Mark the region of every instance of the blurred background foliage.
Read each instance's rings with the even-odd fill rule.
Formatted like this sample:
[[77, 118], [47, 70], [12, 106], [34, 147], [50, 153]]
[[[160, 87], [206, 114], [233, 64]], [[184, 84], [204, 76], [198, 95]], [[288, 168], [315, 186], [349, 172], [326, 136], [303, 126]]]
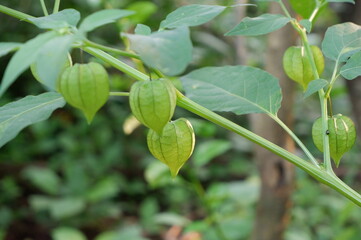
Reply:
[[[259, 180], [256, 169], [252, 161], [252, 144], [234, 134], [224, 130], [181, 109], [176, 109], [175, 118], [186, 117], [193, 123], [197, 139], [195, 152], [178, 177], [172, 180], [167, 168], [151, 156], [146, 145], [146, 128], [138, 125], [131, 116], [127, 97], [112, 97], [97, 115], [92, 124], [88, 125], [79, 112], [68, 106], [55, 112], [50, 120], [33, 125], [21, 132], [16, 138], [0, 150], [0, 240], [21, 240], [25, 239], [48, 240], [82, 240], [86, 239], [105, 240], [149, 240], [154, 239], [177, 240], [218, 240], [220, 227], [229, 240], [249, 239], [253, 226], [254, 213], [259, 191]], [[301, 171], [297, 171], [297, 178], [292, 215], [285, 239], [290, 240], [326, 239], [345, 240], [358, 240], [361, 235], [361, 210], [340, 195], [320, 184]], [[119, 32], [132, 32], [137, 23], [145, 23], [155, 31], [166, 15], [180, 5], [192, 3], [208, 3], [229, 4], [234, 1], [180, 1], [153, 0], [145, 1], [117, 0], [63, 0], [60, 8], [75, 8], [84, 16], [104, 8], [121, 8], [135, 10], [137, 14], [94, 31], [89, 37], [93, 41], [118, 48], [124, 48]], [[188, 70], [204, 66], [234, 64], [236, 57], [233, 49], [234, 39], [222, 36], [237, 23], [234, 11], [227, 11], [212, 22], [191, 30], [194, 44], [194, 59]], [[296, 117], [295, 131], [317, 156], [322, 157], [313, 145], [310, 133], [312, 123], [318, 116], [317, 97], [304, 100], [299, 90], [294, 110]], [[0, 41], [24, 42], [40, 32], [35, 27], [0, 13]], [[337, 172], [348, 183], [360, 191], [361, 173], [359, 142], [345, 157]], [[43, 89], [28, 70], [0, 100], [1, 105], [23, 96], [41, 93]], [[347, 9], [338, 3], [326, 9], [315, 27], [316, 32], [310, 36], [313, 44], [319, 44], [326, 27], [339, 22]], [[248, 64], [263, 67], [265, 37], [246, 39]], [[351, 115], [350, 101], [344, 84], [341, 80], [334, 92], [333, 109], [346, 115]], [[40, 4], [37, 0], [21, 1], [1, 0], [2, 4], [35, 16], [42, 16]], [[111, 78], [111, 89], [119, 91], [128, 91], [133, 80], [113, 69], [107, 68]], [[91, 60], [89, 56], [77, 50], [72, 52], [74, 62], [85, 62]], [[248, 7], [248, 16], [255, 16], [267, 11], [267, 3], [257, 8]], [[248, 127], [247, 117], [224, 114], [229, 118], [243, 126]], [[11, 56], [0, 58], [0, 77]], [[128, 59], [122, 59], [130, 64], [135, 64]]]

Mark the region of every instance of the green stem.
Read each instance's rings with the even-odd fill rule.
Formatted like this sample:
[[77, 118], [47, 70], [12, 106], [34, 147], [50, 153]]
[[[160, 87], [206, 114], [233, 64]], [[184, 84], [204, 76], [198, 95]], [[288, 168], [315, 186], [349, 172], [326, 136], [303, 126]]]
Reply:
[[110, 92], [109, 95], [112, 96], [129, 96], [129, 92]]
[[96, 43], [88, 40], [85, 40], [84, 43], [86, 46], [95, 48], [108, 52], [123, 56], [128, 57], [134, 58], [136, 59], [140, 59], [140, 57], [138, 55], [121, 50], [109, 47], [99, 44]]
[[60, 5], [61, 0], [55, 0], [53, 11], [53, 14], [58, 13]]
[[284, 4], [282, 0], [279, 0], [278, 2], [280, 5], [282, 9], [287, 17], [292, 18], [289, 12]]
[[29, 15], [13, 9], [6, 7], [2, 5], [0, 5], [0, 12], [1, 12], [8, 15], [21, 20], [27, 22], [32, 23], [27, 19], [32, 18], [34, 17], [30, 15]]
[[138, 71], [132, 67], [126, 64], [101, 50], [94, 48], [89, 47], [85, 47], [84, 50], [85, 51], [94, 56], [98, 58], [103, 60], [104, 62], [108, 63], [117, 69], [136, 79], [141, 81], [145, 81], [149, 80], [149, 77], [145, 74], [141, 72]]
[[339, 75], [340, 74], [337, 74], [338, 71], [339, 59], [337, 59], [335, 64], [333, 72], [329, 86], [326, 92], [325, 97], [328, 98], [330, 97], [330, 94], [332, 90], [333, 86]]
[[[317, 167], [301, 158], [293, 154], [273, 143], [248, 130], [225, 118], [192, 101], [177, 91], [177, 105], [224, 128], [236, 133], [270, 151], [292, 163], [306, 172], [322, 183], [327, 185], [334, 189], [344, 196], [352, 201], [356, 204], [361, 207], [361, 195], [352, 189], [336, 177], [335, 175]], [[149, 80], [148, 76], [131, 67], [106, 53], [100, 50], [91, 48], [85, 48], [85, 51], [101, 59], [117, 69], [141, 81]]]
[[293, 139], [304, 152], [315, 166], [319, 168], [320, 168], [318, 161], [317, 161], [307, 148], [298, 137], [294, 134], [292, 130], [288, 128], [288, 126], [280, 119], [276, 116], [269, 114], [269, 116], [279, 124]]
[[40, 0], [42, 9], [45, 16], [48, 16], [49, 15], [45, 4], [44, 0]]

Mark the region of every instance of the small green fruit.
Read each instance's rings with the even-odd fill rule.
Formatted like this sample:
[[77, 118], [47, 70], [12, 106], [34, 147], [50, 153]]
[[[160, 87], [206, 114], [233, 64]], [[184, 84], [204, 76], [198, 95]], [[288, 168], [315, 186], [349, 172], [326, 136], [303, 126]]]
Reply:
[[[302, 86], [304, 90], [306, 90], [310, 81], [315, 80], [315, 77], [313, 73], [311, 65], [306, 55], [304, 47], [299, 47], [293, 46], [288, 48], [284, 54], [283, 59], [283, 64], [284, 70], [288, 77], [298, 83]], [[321, 75], [324, 69], [324, 58], [321, 50], [316, 46], [311, 46], [313, 57], [316, 64], [316, 67], [319, 75]]]
[[322, 119], [320, 118], [315, 121], [312, 128], [312, 135], [314, 143], [319, 150], [323, 153], [323, 138], [324, 134], [328, 134], [329, 136], [330, 154], [336, 165], [338, 167], [341, 157], [342, 159], [343, 154], [350, 150], [354, 144], [356, 139], [356, 132], [355, 127], [353, 121], [349, 118], [340, 114], [338, 114], [328, 118], [328, 133], [322, 131]]
[[163, 128], [171, 119], [174, 113], [176, 105], [176, 91], [174, 86], [169, 80], [165, 79], [158, 79], [160, 80], [143, 81], [134, 83], [130, 91], [129, 101], [131, 109], [133, 114], [141, 123], [159, 133], [160, 134], [162, 132]]
[[81, 110], [84, 114], [89, 124], [90, 123], [97, 111], [105, 104], [109, 96], [109, 84], [108, 75], [103, 66], [97, 63], [92, 62], [87, 64], [75, 64], [74, 66], [66, 68], [63, 72], [57, 84], [57, 88], [69, 104]]
[[148, 147], [153, 156], [158, 159], [162, 162], [166, 164], [170, 168], [171, 174], [174, 178], [178, 174], [179, 170], [190, 157], [193, 151], [195, 142], [195, 138], [194, 131], [190, 122], [187, 119], [181, 118], [177, 120], [170, 122], [166, 124], [161, 135], [154, 130], [150, 129], [148, 133], [147, 140]]

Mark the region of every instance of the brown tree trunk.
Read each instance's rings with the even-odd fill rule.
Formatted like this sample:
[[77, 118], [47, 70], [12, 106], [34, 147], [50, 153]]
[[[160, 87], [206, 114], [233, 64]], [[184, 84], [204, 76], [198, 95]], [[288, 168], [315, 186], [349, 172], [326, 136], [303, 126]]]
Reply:
[[[255, 159], [261, 178], [261, 189], [260, 198], [257, 206], [255, 224], [251, 239], [254, 240], [282, 240], [284, 231], [288, 224], [290, 216], [290, 211], [292, 204], [291, 197], [294, 186], [294, 166], [288, 162], [260, 147], [256, 146], [254, 152]], [[270, 34], [268, 38], [268, 50], [266, 58], [266, 70], [275, 76], [280, 79], [283, 97], [282, 107], [277, 115], [290, 127], [293, 125], [293, 113], [292, 115], [294, 92], [294, 84], [285, 76], [282, 65], [282, 59], [284, 51], [290, 46], [294, 44], [296, 36], [290, 25], [280, 30]], [[251, 116], [253, 130], [258, 134], [290, 151], [294, 151], [294, 144], [292, 139], [274, 121], [264, 114], [255, 114]], [[282, 12], [278, 4], [270, 4], [270, 13], [278, 14]]]

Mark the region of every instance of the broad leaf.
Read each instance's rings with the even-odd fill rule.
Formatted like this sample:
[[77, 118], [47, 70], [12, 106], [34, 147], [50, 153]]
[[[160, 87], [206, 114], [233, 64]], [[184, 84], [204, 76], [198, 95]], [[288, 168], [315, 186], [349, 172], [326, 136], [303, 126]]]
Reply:
[[135, 34], [142, 35], [150, 35], [151, 33], [151, 31], [150, 27], [149, 27], [146, 25], [141, 24], [137, 24], [135, 30], [134, 29]]
[[316, 1], [314, 0], [291, 0], [289, 1], [292, 8], [296, 13], [300, 15], [304, 18], [306, 19], [310, 17], [312, 13], [316, 6]]
[[209, 21], [219, 15], [227, 7], [223, 6], [211, 5], [206, 5], [192, 4], [194, 5], [189, 5], [181, 7], [167, 15], [166, 19], [161, 22], [160, 27], [161, 29], [168, 28], [175, 28], [185, 26], [195, 26], [203, 24]]
[[306, 98], [328, 85], [328, 81], [327, 81], [323, 79], [317, 79], [310, 82], [307, 89], [304, 94], [304, 98]]
[[60, 179], [55, 172], [51, 169], [50, 168], [36, 167], [32, 166], [34, 167], [29, 167], [24, 170], [23, 173], [24, 177], [29, 181], [35, 186], [41, 190], [49, 194], [58, 194], [60, 189], [61, 183]]
[[59, 227], [55, 229], [54, 229], [51, 234], [53, 240], [85, 240], [87, 239], [83, 233], [76, 229], [68, 227]]
[[105, 9], [107, 10], [102, 10], [94, 13], [86, 17], [82, 22], [79, 28], [79, 30], [83, 31], [84, 32], [88, 32], [93, 30], [96, 28], [106, 24], [111, 23], [120, 18], [128, 16], [134, 14], [134, 12], [133, 11], [114, 9]]
[[325, 56], [335, 61], [344, 62], [352, 55], [357, 51], [361, 50], [361, 26], [348, 22], [349, 23], [338, 24], [331, 27], [327, 29], [324, 39], [322, 43], [322, 50]]
[[194, 164], [199, 167], [205, 165], [209, 162], [216, 157], [221, 155], [223, 154], [230, 149], [231, 149], [232, 145], [230, 141], [226, 140], [210, 140], [201, 143], [197, 145], [193, 154], [192, 159]]
[[64, 67], [68, 52], [74, 40], [75, 39], [73, 35], [66, 35], [64, 36], [60, 36], [50, 40], [43, 46], [35, 62], [36, 66], [36, 71], [42, 81], [42, 83], [51, 89], [56, 90], [56, 81], [61, 71]]
[[17, 49], [22, 45], [21, 43], [9, 42], [1, 42], [0, 45], [0, 57], [5, 55], [12, 51], [16, 50]]
[[349, 80], [351, 80], [359, 76], [361, 76], [361, 52], [357, 52], [357, 53], [353, 55], [341, 69], [340, 72], [343, 77]]
[[5, 71], [0, 88], [0, 97], [4, 93], [9, 86], [15, 81], [17, 77], [29, 67], [31, 63], [33, 63], [44, 45], [50, 40], [56, 37], [58, 33], [52, 32], [47, 32], [42, 34], [41, 34], [34, 38], [30, 40], [20, 47], [20, 48], [14, 55], [10, 61]]
[[136, 1], [138, 2], [133, 2], [128, 5], [126, 9], [127, 10], [129, 10], [134, 12], [136, 13], [132, 15], [127, 18], [127, 20], [128, 20], [134, 24], [145, 23], [147, 19], [149, 19], [153, 14], [157, 12], [158, 8], [158, 7], [155, 3], [148, 1]]
[[237, 114], [258, 113], [265, 113], [275, 115], [280, 107], [282, 97], [278, 79], [266, 72], [257, 68], [246, 66], [225, 66], [223, 67], [208, 67], [196, 70], [186, 75], [181, 78], [185, 91], [188, 97], [198, 103], [214, 111], [224, 111], [233, 112]]
[[282, 15], [274, 14], [263, 14], [263, 15], [253, 18], [246, 17], [235, 27], [232, 30], [225, 34], [225, 35], [230, 36], [238, 35], [251, 36], [256, 36], [266, 34], [277, 30], [281, 28], [287, 24], [292, 19]]
[[182, 27], [171, 30], [167, 30], [153, 33], [147, 36], [143, 35], [124, 34], [130, 41], [131, 45], [131, 49], [138, 53], [143, 61], [149, 66], [160, 70], [167, 75], [177, 75], [183, 72], [192, 58], [192, 43], [190, 39], [189, 29], [185, 27]]
[[80, 14], [77, 10], [73, 9], [66, 9], [57, 13], [49, 15], [44, 17], [32, 18], [28, 18], [28, 20], [39, 28], [44, 29], [55, 29], [62, 28], [70, 26], [76, 27], [76, 26], [80, 19]]
[[305, 26], [306, 31], [309, 33], [311, 32], [312, 26], [312, 21], [311, 23], [308, 19], [304, 19], [300, 21], [300, 23], [304, 28]]
[[46, 93], [36, 96], [28, 96], [15, 102], [10, 103], [1, 107], [0, 108], [0, 147], [1, 147], [16, 136], [22, 129], [28, 126], [37, 122], [42, 121], [48, 118], [55, 109], [63, 107], [65, 104], [65, 102], [60, 94], [56, 93]]

